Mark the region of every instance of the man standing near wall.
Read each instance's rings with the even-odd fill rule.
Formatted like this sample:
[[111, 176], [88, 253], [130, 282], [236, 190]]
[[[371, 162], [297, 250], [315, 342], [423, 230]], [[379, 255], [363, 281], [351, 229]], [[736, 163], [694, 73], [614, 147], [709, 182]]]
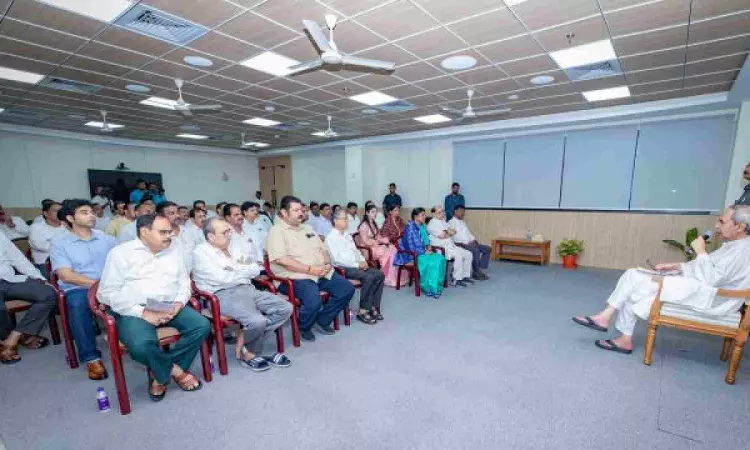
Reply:
[[389, 183], [389, 194], [384, 197], [383, 202], [383, 211], [389, 211], [389, 206], [394, 205], [398, 206], [399, 208], [402, 207], [402, 200], [400, 195], [396, 193], [396, 183]]
[[446, 215], [448, 222], [453, 217], [455, 208], [458, 206], [462, 206], [465, 207], [465, 199], [463, 195], [459, 193], [460, 189], [460, 183], [454, 182], [451, 187], [451, 193], [445, 197], [444, 203], [444, 207]]
[[735, 204], [742, 205], [750, 205], [750, 161], [744, 168], [743, 178], [749, 183], [745, 187], [743, 193]]

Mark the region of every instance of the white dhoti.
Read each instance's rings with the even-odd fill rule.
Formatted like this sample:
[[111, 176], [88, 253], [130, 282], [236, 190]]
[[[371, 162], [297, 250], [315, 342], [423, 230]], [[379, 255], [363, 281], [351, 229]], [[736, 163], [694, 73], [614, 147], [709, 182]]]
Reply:
[[451, 242], [445, 248], [446, 254], [446, 258], [453, 261], [453, 278], [456, 280], [462, 280], [471, 276], [472, 270], [473, 254], [469, 251], [456, 245]]

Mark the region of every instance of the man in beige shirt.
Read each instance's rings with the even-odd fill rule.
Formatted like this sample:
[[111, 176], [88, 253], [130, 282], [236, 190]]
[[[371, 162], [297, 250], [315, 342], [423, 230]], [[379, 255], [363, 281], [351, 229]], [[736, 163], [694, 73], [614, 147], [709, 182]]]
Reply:
[[135, 219], [135, 211], [136, 203], [126, 203], [122, 201], [114, 201], [115, 214], [105, 231], [105, 232], [113, 237], [117, 237], [119, 232], [122, 227], [134, 221]]
[[[328, 252], [314, 231], [302, 223], [304, 219], [304, 210], [301, 200], [292, 196], [285, 196], [281, 201], [278, 220], [269, 232], [266, 241], [266, 249], [273, 273], [277, 276], [294, 280], [294, 294], [302, 305], [299, 309], [299, 324], [301, 337], [307, 341], [315, 341], [315, 336], [311, 330], [315, 324], [321, 334], [329, 335], [334, 333], [331, 324], [333, 320], [350, 301], [355, 291], [353, 285], [334, 271]], [[321, 304], [320, 291], [330, 292], [330, 298], [325, 305]], [[280, 289], [284, 294], [288, 294], [286, 285], [282, 284]]]

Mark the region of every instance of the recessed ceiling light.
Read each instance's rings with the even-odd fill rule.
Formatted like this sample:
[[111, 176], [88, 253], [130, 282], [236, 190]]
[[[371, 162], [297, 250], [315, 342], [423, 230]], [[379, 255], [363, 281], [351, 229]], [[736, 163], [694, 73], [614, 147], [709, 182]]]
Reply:
[[299, 63], [298, 61], [273, 52], [265, 52], [256, 56], [240, 62], [241, 65], [276, 76], [285, 76], [291, 73], [290, 67]]
[[61, 9], [63, 9], [101, 21], [106, 22], [111, 22], [131, 7], [133, 3], [127, 0], [37, 0], [39, 1]]
[[[103, 122], [96, 121], [92, 121], [85, 123], [85, 125], [86, 126], [97, 128], [103, 128]], [[119, 124], [111, 123], [108, 122], [107, 124], [110, 129], [117, 129], [124, 128], [124, 126]]]
[[174, 110], [177, 102], [176, 101], [160, 97], [148, 97], [150, 98], [140, 101], [139, 103], [147, 106], [151, 106], [159, 108]]
[[213, 66], [213, 62], [209, 59], [204, 57], [191, 55], [190, 56], [186, 56], [182, 59], [186, 64], [197, 67], [209, 67]]
[[528, 0], [504, 0], [506, 5], [509, 6], [514, 6], [522, 3]]
[[617, 58], [610, 39], [605, 39], [587, 44], [581, 45], [549, 53], [550, 57], [563, 69], [612, 60]]
[[150, 88], [146, 86], [137, 84], [128, 84], [127, 86], [126, 84], [126, 89], [133, 92], [142, 93], [146, 93], [150, 92]]
[[377, 114], [380, 112], [376, 109], [372, 108], [366, 108], [361, 111], [362, 114], [369, 115]]
[[582, 92], [582, 94], [588, 102], [593, 102], [614, 99], [629, 97], [631, 96], [628, 86], [620, 86], [618, 87], [610, 88], [590, 91]]
[[39, 83], [46, 76], [38, 74], [4, 67], [0, 67], [0, 79], [10, 80], [24, 83], [35, 84]]
[[242, 146], [247, 147], [251, 147], [249, 146], [260, 148], [265, 148], [270, 146], [270, 144], [259, 142], [247, 142]]
[[429, 124], [433, 124], [447, 122], [452, 121], [449, 117], [439, 114], [430, 115], [422, 116], [414, 118], [414, 120], [424, 123]]
[[369, 106], [373, 106], [380, 105], [393, 102], [399, 100], [392, 96], [383, 93], [378, 91], [371, 91], [366, 93], [348, 97], [352, 100]]
[[181, 133], [182, 134], [177, 134], [176, 137], [188, 139], [203, 140], [208, 139], [208, 136], [204, 135]]
[[541, 76], [536, 76], [532, 78], [529, 80], [532, 84], [537, 85], [543, 85], [551, 83], [556, 79], [553, 76], [549, 75], [539, 75]]
[[0, 113], [2, 113], [5, 109], [4, 108], [0, 108]]
[[519, 99], [519, 95], [515, 94], [514, 94], [507, 96], [508, 100], [517, 100]]
[[457, 56], [452, 56], [445, 59], [440, 63], [442, 67], [448, 70], [465, 70], [474, 67], [477, 63], [476, 59], [470, 56], [466, 55], [455, 55]]
[[257, 117], [252, 119], [244, 120], [243, 123], [258, 126], [268, 127], [275, 126], [282, 123], [274, 120]]

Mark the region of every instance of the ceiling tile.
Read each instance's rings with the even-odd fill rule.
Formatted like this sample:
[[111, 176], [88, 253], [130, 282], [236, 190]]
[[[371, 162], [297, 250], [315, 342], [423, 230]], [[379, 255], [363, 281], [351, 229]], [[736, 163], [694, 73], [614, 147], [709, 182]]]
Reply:
[[687, 64], [685, 70], [685, 76], [700, 75], [708, 73], [738, 69], [742, 67], [747, 55], [745, 54], [738, 55], [735, 55], [697, 62]]
[[231, 63], [228, 61], [221, 58], [186, 47], [181, 47], [169, 53], [163, 57], [164, 60], [185, 65], [184, 58], [187, 56], [197, 56], [209, 59], [213, 64], [211, 67], [201, 68], [201, 70], [210, 71], [218, 71], [228, 67]]
[[320, 102], [325, 102], [337, 99], [338, 97], [326, 91], [317, 89], [313, 89], [298, 93], [296, 95], [313, 101]]
[[504, 93], [518, 91], [524, 87], [515, 80], [511, 78], [506, 78], [482, 84], [474, 85], [475, 88], [487, 95], [499, 95]]
[[282, 96], [285, 94], [257, 85], [251, 85], [251, 86], [241, 90], [237, 91], [237, 93], [264, 101], [278, 97]]
[[[407, 0], [397, 0], [389, 4], [383, 6], [357, 17], [356, 21], [375, 32], [389, 39], [394, 40], [437, 26], [439, 24], [425, 13]], [[394, 18], [398, 18], [399, 26], [394, 26]]]
[[664, 0], [656, 2], [643, 4], [639, 6], [605, 14], [611, 33], [615, 36], [631, 33], [640, 32], [657, 28], [681, 24], [686, 24], [688, 21], [690, 6], [690, 0]]
[[398, 66], [409, 63], [415, 60], [415, 57], [406, 51], [395, 45], [389, 44], [358, 52], [354, 52], [357, 56], [365, 58], [388, 61], [395, 62]]
[[407, 81], [412, 82], [444, 75], [446, 74], [432, 65], [424, 62], [420, 62], [406, 66], [399, 67], [395, 73], [400, 78]]
[[[298, 36], [298, 34], [290, 30], [272, 22], [251, 12], [247, 12], [217, 28], [216, 30], [259, 47], [266, 48], [271, 48]], [[212, 51], [204, 50], [209, 53], [213, 53]], [[194, 44], [190, 46], [197, 48]]]
[[536, 87], [524, 90], [521, 96], [524, 99], [535, 99], [567, 95], [576, 94], [578, 91], [576, 87], [571, 83], [567, 82], [563, 82], [546, 86]]
[[559, 1], [537, 0], [529, 0], [510, 7], [513, 11], [530, 30], [537, 30], [580, 19], [589, 16], [600, 13], [599, 7], [596, 0], [571, 0]]
[[547, 71], [554, 70], [558, 68], [557, 64], [547, 55], [541, 55], [525, 59], [501, 63], [500, 66], [508, 75], [514, 77], [531, 74]]
[[145, 0], [148, 4], [163, 11], [192, 21], [210, 28], [212, 28], [228, 20], [244, 10], [223, 0]]
[[289, 77], [292, 80], [312, 86], [323, 86], [340, 81], [340, 78], [333, 74], [339, 74], [342, 72], [331, 72], [324, 70], [318, 70], [311, 72], [305, 73]]
[[90, 41], [76, 54], [83, 56], [111, 62], [131, 67], [138, 68], [142, 66], [153, 59], [153, 57], [148, 56], [105, 44], [95, 41]]
[[73, 67], [80, 69], [117, 77], [121, 76], [132, 70], [131, 68], [110, 64], [93, 59], [77, 56], [71, 56], [65, 63], [66, 66]]
[[475, 0], [467, 1], [445, 0], [416, 0], [416, 2], [436, 18], [443, 23], [453, 22], [469, 16], [473, 16], [491, 10], [504, 7], [503, 3], [496, 0]]
[[699, 22], [695, 22], [690, 25], [689, 43], [693, 43], [718, 39], [730, 36], [745, 34], [750, 30], [750, 11], [747, 12]]
[[309, 41], [307, 37], [301, 37], [277, 47], [272, 51], [286, 57], [294, 59], [300, 62], [315, 59], [319, 56], [313, 44]]
[[683, 93], [688, 96], [709, 94], [729, 91], [732, 87], [732, 83], [723, 83], [721, 84], [691, 87], [683, 89]]
[[19, 57], [17, 56], [4, 54], [0, 53], [0, 66], [20, 70], [30, 71], [31, 72], [44, 75], [52, 71], [56, 66], [52, 64]]
[[348, 16], [356, 15], [370, 9], [382, 4], [387, 3], [392, 0], [321, 0], [321, 2], [334, 9]]
[[188, 45], [192, 48], [233, 62], [240, 62], [263, 51], [259, 48], [214, 32], [210, 32]]
[[141, 69], [147, 71], [172, 78], [179, 78], [190, 81], [201, 76], [205, 75], [205, 72], [193, 69], [187, 66], [162, 60], [157, 60], [146, 65]]
[[276, 103], [292, 107], [298, 108], [310, 105], [314, 102], [297, 96], [291, 95], [281, 97], [274, 99], [274, 103]]
[[576, 90], [580, 92], [603, 89], [621, 86], [625, 86], [627, 84], [624, 75], [616, 75], [596, 79], [577, 81], [571, 83]]
[[[375, 90], [387, 88], [399, 85], [404, 83], [404, 81], [398, 77], [379, 74], [367, 74], [367, 75], [351, 79], [357, 83], [361, 84]], [[398, 73], [399, 69], [395, 72]]]
[[[324, 16], [327, 14], [335, 14], [335, 11], [320, 4], [309, 0], [275, 0], [264, 2], [253, 9], [253, 11], [270, 19], [304, 34], [303, 19], [316, 21], [324, 31], [327, 31], [324, 24]], [[336, 35], [339, 30], [347, 25], [345, 22], [336, 25]]]
[[64, 78], [70, 80], [79, 81], [104, 86], [117, 81], [117, 79], [109, 76], [96, 74], [89, 72], [69, 67], [59, 67], [50, 74], [52, 76]]
[[[606, 24], [601, 15], [596, 16], [563, 26], [536, 32], [533, 35], [543, 48], [549, 52], [565, 49], [572, 46], [581, 45], [610, 38]], [[571, 34], [573, 35], [569, 41], [568, 37]]]
[[49, 46], [61, 51], [73, 52], [86, 42], [85, 39], [67, 34], [48, 29], [35, 26], [17, 21], [7, 17], [0, 22], [0, 35], [21, 40], [40, 45]]
[[424, 59], [443, 54], [453, 52], [457, 50], [465, 48], [466, 44], [447, 30], [443, 28], [439, 28], [398, 41], [398, 45], [415, 54]]
[[262, 86], [271, 89], [282, 92], [286, 94], [292, 94], [309, 89], [310, 87], [301, 83], [292, 80], [287, 78], [276, 78], [263, 83], [262, 82]]
[[692, 62], [698, 60], [706, 59], [718, 56], [744, 52], [750, 50], [750, 35], [747, 35], [708, 43], [697, 44], [689, 46], [687, 52], [687, 61]]
[[686, 77], [684, 80], [684, 87], [692, 87], [717, 83], [730, 83], [734, 82], [739, 72], [740, 71], [733, 70], [690, 77]]
[[417, 106], [425, 106], [430, 105], [439, 104], [445, 101], [443, 98], [433, 94], [426, 94], [417, 96], [406, 99], [408, 102], [413, 104]]
[[[462, 101], [466, 102], [468, 94], [467, 93], [469, 87], [463, 86], [458, 88], [440, 92], [438, 95], [445, 98], [445, 100], [439, 102], [440, 104], [444, 104], [447, 102], [458, 101]], [[476, 95], [483, 95], [485, 94], [481, 91], [476, 90]]]
[[415, 96], [421, 95], [427, 93], [423, 90], [416, 86], [408, 84], [403, 85], [387, 89], [384, 89], [380, 92], [402, 99]]
[[140, 83], [143, 83], [164, 88], [175, 89], [174, 79], [138, 70], [129, 73], [123, 78]]
[[273, 79], [273, 75], [268, 74], [258, 71], [249, 68], [241, 65], [234, 65], [216, 72], [219, 75], [250, 83], [259, 83]]
[[112, 25], [96, 37], [96, 40], [108, 44], [120, 47], [137, 52], [150, 55], [159, 56], [171, 50], [174, 46], [160, 40], [150, 38]]
[[196, 83], [212, 88], [229, 92], [238, 90], [247, 87], [247, 83], [218, 75], [210, 74], [211, 75], [206, 75], [195, 80]]
[[508, 76], [498, 68], [494, 66], [487, 66], [465, 71], [456, 72], [452, 75], [469, 85], [477, 85], [482, 83], [493, 82], [508, 78]]
[[681, 64], [676, 66], [659, 68], [657, 69], [632, 72], [626, 72], [625, 76], [629, 84], [644, 83], [680, 78], [684, 77], [684, 65]]
[[[472, 45], [478, 45], [499, 40], [526, 33], [526, 30], [509, 9], [504, 8], [486, 14], [449, 25], [447, 27], [457, 34], [467, 42]], [[456, 3], [470, 3], [457, 1]]]
[[[334, 36], [334, 40], [342, 51], [346, 53], [354, 53], [366, 49], [385, 44], [386, 40], [374, 34], [357, 23], [353, 21], [347, 21], [336, 25]], [[313, 43], [307, 42], [312, 47]]]
[[645, 94], [677, 89], [682, 89], [683, 85], [683, 81], [679, 79], [677, 80], [661, 81], [659, 82], [635, 85], [632, 85], [629, 87], [632, 95], [635, 96]]
[[585, 101], [585, 99], [580, 93], [572, 93], [558, 96], [534, 98], [513, 103], [513, 109], [524, 110], [528, 109], [548, 107], [551, 106], [564, 105], [572, 103], [580, 103]]
[[492, 62], [497, 63], [544, 54], [545, 52], [533, 38], [531, 35], [524, 35], [519, 37], [502, 41], [497, 43], [489, 44], [481, 47], [477, 47], [477, 50]]
[[458, 80], [450, 76], [441, 76], [443, 77], [432, 78], [434, 79], [425, 80], [415, 83], [418, 86], [430, 92], [436, 92], [453, 89], [457, 88], [464, 87], [464, 84]]
[[623, 71], [632, 71], [641, 70], [677, 64], [681, 64], [685, 62], [685, 47], [681, 47], [676, 49], [665, 50], [644, 54], [620, 58], [620, 64]]
[[703, 19], [708, 17], [721, 15], [742, 10], [750, 9], [750, 4], [745, 0], [693, 0], [691, 10], [691, 20], [693, 21]]
[[91, 38], [107, 26], [105, 23], [80, 15], [50, 6], [40, 2], [39, 1], [14, 1], [6, 16], [49, 28], [84, 37]]
[[70, 54], [39, 46], [15, 40], [7, 39], [0, 35], [0, 52], [50, 63], [53, 64], [58, 64], [70, 57]]
[[687, 44], [687, 32], [688, 28], [686, 25], [655, 31], [631, 35], [626, 37], [614, 39], [613, 42], [616, 52], [620, 57], [637, 53], [641, 53], [675, 47]]

